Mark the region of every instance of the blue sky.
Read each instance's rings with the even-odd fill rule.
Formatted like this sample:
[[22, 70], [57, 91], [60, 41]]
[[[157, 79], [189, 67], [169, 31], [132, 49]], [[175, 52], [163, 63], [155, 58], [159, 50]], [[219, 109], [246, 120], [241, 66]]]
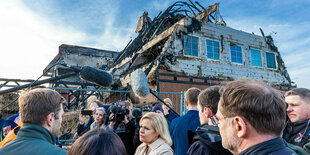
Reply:
[[[154, 18], [159, 12], [164, 10], [175, 1], [159, 0], [149, 0], [147, 1], [137, 0], [29, 0], [0, 0], [0, 78], [36, 79], [41, 75], [43, 70], [47, 65], [58, 53], [58, 47], [62, 44], [67, 44], [83, 46], [116, 51], [121, 51], [131, 38], [136, 38], [135, 30], [139, 17], [144, 11], [148, 11], [151, 18]], [[243, 31], [260, 35], [259, 28], [261, 27], [264, 31], [265, 35], [272, 35], [284, 61], [290, 75], [291, 79], [297, 83], [299, 87], [303, 87], [310, 88], [310, 0], [300, 0], [296, 1], [288, 0], [228, 0], [222, 0], [218, 1], [210, 0], [200, 0], [199, 3], [206, 7], [220, 1], [220, 12], [228, 26]]]

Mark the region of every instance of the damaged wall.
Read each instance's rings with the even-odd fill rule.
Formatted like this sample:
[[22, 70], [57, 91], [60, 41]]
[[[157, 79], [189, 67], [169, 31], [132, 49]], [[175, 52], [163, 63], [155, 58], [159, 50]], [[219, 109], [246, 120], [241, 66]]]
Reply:
[[[276, 69], [267, 68], [265, 51], [274, 53], [277, 58], [276, 62], [279, 57], [277, 51], [272, 51], [266, 43], [263, 37], [237, 30], [208, 22], [202, 22], [201, 31], [195, 31], [188, 34], [190, 36], [194, 36], [199, 38], [198, 45], [198, 50], [199, 52], [198, 57], [187, 56], [183, 56], [183, 37], [182, 33], [176, 33], [167, 41], [169, 42], [164, 49], [164, 50], [174, 56], [173, 60], [166, 59], [165, 66], [168, 70], [191, 76], [206, 77], [214, 77], [230, 79], [238, 79], [244, 77], [267, 81], [274, 84], [290, 84], [290, 80], [285, 77], [279, 70], [279, 67], [286, 67], [277, 65]], [[214, 40], [220, 42], [220, 59], [218, 60], [208, 59], [206, 53], [206, 39]], [[236, 45], [241, 47], [243, 56], [242, 64], [234, 63], [231, 62], [231, 54], [230, 45]], [[258, 67], [252, 66], [250, 49], [261, 50], [262, 67]], [[185, 18], [188, 20], [184, 22], [185, 27], [191, 24], [191, 18]], [[183, 34], [187, 34], [186, 30]]]

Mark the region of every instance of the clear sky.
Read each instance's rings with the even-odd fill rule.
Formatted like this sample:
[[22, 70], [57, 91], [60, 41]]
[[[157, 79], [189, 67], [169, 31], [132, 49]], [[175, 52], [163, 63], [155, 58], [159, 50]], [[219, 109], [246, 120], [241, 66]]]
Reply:
[[[149, 11], [149, 16], [153, 19], [160, 11], [164, 10], [176, 0], [100, 0], [0, 0], [0, 78], [29, 79], [36, 79], [42, 74], [43, 70], [58, 53], [58, 47], [62, 44], [76, 45], [96, 48], [117, 51], [121, 51], [131, 38], [136, 38], [135, 30], [138, 20], [144, 11]], [[261, 27], [266, 35], [272, 35], [284, 61], [291, 78], [300, 87], [310, 88], [310, 0], [300, 0], [296, 1], [288, 0], [221, 0], [217, 1], [211, 0], [199, 0], [198, 2], [206, 7], [220, 1], [220, 12], [228, 26], [243, 31], [260, 35], [259, 27]]]

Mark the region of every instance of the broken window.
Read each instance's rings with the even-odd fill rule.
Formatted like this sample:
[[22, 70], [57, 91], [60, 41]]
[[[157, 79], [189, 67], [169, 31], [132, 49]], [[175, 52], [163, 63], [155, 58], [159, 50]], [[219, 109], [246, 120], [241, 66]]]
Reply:
[[261, 52], [261, 51], [253, 49], [251, 49], [251, 56], [252, 66], [255, 66], [262, 67]]
[[266, 52], [266, 58], [267, 68], [271, 68], [276, 69], [275, 54], [273, 53]]
[[236, 63], [242, 64], [243, 63], [242, 52], [241, 47], [239, 46], [232, 45], [230, 46], [231, 52], [231, 62]]
[[219, 60], [219, 42], [217, 41], [215, 41], [207, 39], [206, 41], [207, 47], [207, 58], [212, 59]]
[[184, 55], [189, 56], [193, 56], [198, 57], [198, 40], [199, 38], [197, 37], [184, 35]]

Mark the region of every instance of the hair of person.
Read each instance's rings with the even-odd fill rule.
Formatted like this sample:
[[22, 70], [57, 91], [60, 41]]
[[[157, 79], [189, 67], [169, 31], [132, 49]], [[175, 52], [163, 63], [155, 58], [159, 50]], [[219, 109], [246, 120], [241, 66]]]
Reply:
[[106, 115], [106, 111], [104, 107], [99, 107], [95, 109], [97, 110], [95, 111], [101, 111], [105, 114], [103, 115]]
[[285, 97], [293, 95], [297, 95], [300, 96], [301, 99], [310, 101], [310, 90], [306, 88], [295, 88], [291, 90], [289, 90], [289, 91], [285, 93]]
[[23, 92], [20, 96], [18, 101], [19, 103], [19, 109], [21, 120], [24, 123], [30, 123], [39, 125], [43, 125], [46, 120], [46, 116], [51, 113], [53, 112], [55, 114], [55, 118], [57, 119], [59, 118], [58, 114], [65, 101], [65, 100], [59, 93], [54, 90], [46, 88], [35, 88], [37, 89], [33, 89]]
[[164, 141], [170, 146], [172, 145], [172, 140], [169, 132], [168, 125], [168, 124], [165, 118], [162, 114], [160, 114], [153, 112], [148, 112], [142, 117], [140, 121], [140, 125], [143, 120], [146, 119], [150, 120], [151, 124], [155, 131], [159, 136], [159, 138], [160, 138]]
[[73, 144], [68, 153], [68, 155], [90, 155], [88, 154], [97, 155], [106, 155], [104, 154], [113, 155], [127, 155], [126, 149], [122, 141], [116, 133], [99, 128], [95, 129], [87, 132], [76, 140]]
[[172, 103], [171, 99], [169, 98], [165, 98], [164, 100], [171, 108], [173, 106]]
[[97, 100], [93, 101], [87, 102], [87, 106], [86, 109], [90, 109], [90, 107], [92, 103], [96, 103], [98, 106], [99, 107], [103, 105], [103, 102], [99, 101], [100, 100]]
[[204, 108], [206, 107], [211, 109], [213, 115], [215, 115], [217, 111], [218, 103], [220, 99], [220, 95], [219, 91], [221, 87], [219, 86], [211, 86], [201, 91], [198, 97], [198, 105], [199, 103], [201, 107]]
[[185, 99], [189, 104], [193, 105], [197, 105], [198, 97], [198, 96], [201, 91], [199, 88], [193, 87], [191, 88], [190, 88], [186, 91], [185, 95]]
[[240, 116], [246, 119], [248, 123], [250, 123], [257, 132], [262, 134], [273, 134], [277, 136], [280, 136], [285, 125], [286, 115], [286, 106], [285, 102], [281, 96], [280, 92], [265, 83], [261, 81], [254, 80], [248, 79], [240, 79], [238, 80], [229, 82], [224, 88], [221, 95], [220, 102], [221, 107], [220, 109], [223, 116], [227, 118], [236, 116]]

